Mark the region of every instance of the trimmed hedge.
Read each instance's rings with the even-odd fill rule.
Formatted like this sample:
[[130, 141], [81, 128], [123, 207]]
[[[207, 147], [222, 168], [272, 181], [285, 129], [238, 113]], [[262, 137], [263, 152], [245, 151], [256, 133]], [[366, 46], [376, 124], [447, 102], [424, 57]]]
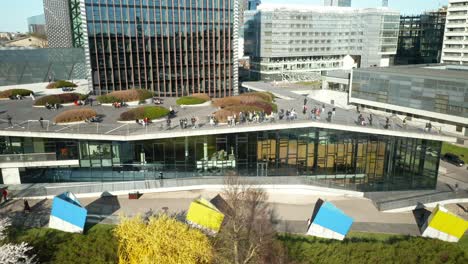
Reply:
[[82, 108], [78, 109], [74, 109], [65, 111], [57, 115], [53, 120], [57, 123], [64, 123], [82, 121], [86, 120], [97, 115], [96, 111], [90, 108]]
[[35, 101], [34, 105], [39, 106], [43, 106], [47, 104], [45, 103], [54, 104], [58, 104], [71, 103], [77, 100], [85, 100], [88, 96], [88, 95], [76, 93], [66, 93], [62, 94], [52, 95], [45, 96], [40, 98]]
[[185, 96], [187, 97], [182, 97], [178, 99], [177, 98], [176, 104], [179, 105], [195, 105], [204, 103], [209, 100], [206, 100], [204, 99], [191, 96]]
[[59, 80], [54, 82], [49, 83], [46, 87], [48, 89], [56, 89], [64, 87], [77, 87], [77, 85], [71, 82], [63, 80]]
[[8, 98], [11, 96], [21, 95], [22, 96], [29, 96], [31, 93], [34, 94], [31, 90], [23, 89], [10, 89], [0, 92], [0, 98]]
[[126, 102], [137, 101], [143, 101], [145, 100], [153, 97], [153, 92], [152, 92], [148, 90], [140, 89], [129, 89], [131, 90], [115, 91], [110, 93], [106, 95], [98, 96], [97, 99], [100, 103], [112, 103], [122, 101]]
[[144, 107], [140, 107], [132, 109], [121, 114], [119, 120], [124, 121], [132, 121], [138, 119], [144, 119], [145, 117], [150, 119], [151, 120], [160, 118], [168, 115], [170, 111], [166, 108], [158, 106], [142, 106]]

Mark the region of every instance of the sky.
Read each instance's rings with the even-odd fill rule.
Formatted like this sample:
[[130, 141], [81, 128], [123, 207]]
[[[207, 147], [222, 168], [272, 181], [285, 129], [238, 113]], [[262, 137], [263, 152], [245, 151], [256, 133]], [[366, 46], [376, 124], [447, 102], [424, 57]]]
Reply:
[[[43, 0], [0, 0], [0, 32], [8, 31], [9, 32], [27, 32], [27, 18], [31, 16], [38, 15], [43, 13]], [[439, 6], [446, 5], [448, 0], [389, 0], [389, 7], [400, 10], [402, 14], [418, 14], [423, 11], [437, 9]], [[323, 0], [262, 0], [263, 3], [267, 3], [282, 4], [286, 3], [297, 4], [303, 4], [320, 5]], [[381, 0], [352, 0], [353, 7], [375, 7], [380, 6]]]

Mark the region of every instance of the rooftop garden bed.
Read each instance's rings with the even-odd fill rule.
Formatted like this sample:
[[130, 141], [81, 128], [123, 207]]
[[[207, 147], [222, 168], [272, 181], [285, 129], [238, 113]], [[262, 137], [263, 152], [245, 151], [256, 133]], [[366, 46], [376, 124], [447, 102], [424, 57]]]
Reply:
[[9, 98], [12, 96], [18, 96], [16, 95], [25, 96], [29, 96], [30, 94], [34, 94], [33, 91], [25, 89], [7, 89], [9, 90], [1, 91], [0, 94], [0, 98]]
[[235, 115], [238, 117], [240, 112], [258, 112], [262, 111], [267, 114], [271, 114], [271, 112], [277, 112], [277, 106], [274, 102], [274, 97], [271, 93], [265, 92], [255, 92], [251, 93], [248, 93], [237, 96], [234, 96], [217, 99], [213, 102], [215, 106], [220, 108], [222, 108], [214, 113], [219, 122], [223, 123], [227, 121], [227, 117]]
[[84, 121], [96, 116], [97, 115], [96, 111], [90, 108], [82, 108], [78, 109], [74, 109], [65, 111], [57, 115], [54, 119], [55, 123], [66, 123]]
[[67, 81], [63, 80], [59, 80], [54, 82], [49, 83], [46, 87], [48, 89], [56, 89], [64, 87], [76, 87], [78, 86], [74, 83]]
[[190, 96], [185, 96], [187, 97], [182, 97], [176, 100], [177, 105], [195, 105], [202, 104], [208, 101], [209, 101], [209, 97], [208, 99], [198, 97]]
[[36, 106], [44, 106], [47, 104], [45, 103], [54, 104], [59, 104], [72, 103], [78, 100], [85, 100], [88, 96], [88, 95], [76, 93], [66, 93], [62, 94], [50, 95], [42, 97], [36, 100], [34, 104]]
[[125, 112], [120, 115], [120, 121], [134, 121], [134, 120], [147, 118], [151, 120], [158, 119], [166, 116], [169, 114], [169, 110], [166, 108], [158, 106], [143, 106], [141, 107], [135, 108]]
[[127, 102], [131, 102], [136, 101], [140, 102], [153, 97], [153, 92], [149, 91], [150, 90], [138, 89], [129, 89], [131, 90], [115, 91], [110, 93], [106, 95], [104, 95], [97, 97], [97, 100], [101, 103], [107, 103], [122, 102], [120, 101]]

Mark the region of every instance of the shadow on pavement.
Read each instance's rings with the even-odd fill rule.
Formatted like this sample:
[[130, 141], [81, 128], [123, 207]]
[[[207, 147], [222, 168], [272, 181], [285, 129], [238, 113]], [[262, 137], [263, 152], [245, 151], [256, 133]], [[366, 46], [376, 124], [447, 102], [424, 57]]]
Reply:
[[[117, 196], [114, 196], [107, 192], [103, 192], [100, 197], [91, 203], [86, 206], [88, 216], [86, 228], [86, 231], [94, 226], [120, 209], [120, 204]], [[96, 217], [91, 217], [93, 219], [97, 219], [94, 221], [89, 221], [90, 219], [90, 215], [96, 215]]]
[[422, 229], [423, 225], [425, 224], [431, 213], [431, 211], [427, 210], [423, 204], [422, 203], [418, 203], [415, 210], [413, 210], [413, 215], [415, 219], [415, 221], [418, 227], [421, 234], [422, 234], [423, 230]]

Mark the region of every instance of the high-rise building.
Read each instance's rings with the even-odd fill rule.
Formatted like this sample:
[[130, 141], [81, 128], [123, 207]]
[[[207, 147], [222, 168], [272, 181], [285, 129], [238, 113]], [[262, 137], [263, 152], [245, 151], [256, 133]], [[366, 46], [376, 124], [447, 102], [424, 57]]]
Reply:
[[324, 6], [336, 6], [347, 7], [351, 7], [351, 0], [324, 0]]
[[447, 19], [444, 38], [442, 61], [444, 63], [449, 64], [468, 65], [468, 0], [449, 0], [447, 12]]
[[90, 69], [90, 79], [95, 94], [100, 94], [137, 87], [155, 91], [158, 96], [177, 96], [200, 92], [219, 97], [237, 93], [238, 88], [237, 73], [237, 43], [238, 33], [238, 0], [177, 1], [165, 0], [134, 0], [118, 1], [96, 0], [44, 0], [48, 28], [52, 29], [49, 36], [62, 36], [64, 45], [77, 46], [78, 40], [83, 39], [83, 45]]
[[37, 34], [44, 35], [46, 34], [45, 23], [45, 15], [43, 14], [35, 16], [34, 16], [27, 18], [28, 28], [29, 33], [33, 33]]
[[244, 53], [250, 57], [251, 78], [255, 80], [278, 81], [285, 80], [314, 79], [313, 75], [319, 75], [323, 71], [346, 69], [357, 67], [386, 66], [390, 65], [394, 55], [396, 54], [400, 12], [386, 8], [358, 9], [354, 8], [312, 7], [303, 6], [284, 8], [276, 6], [267, 6], [261, 5], [257, 11], [247, 11], [244, 26]]
[[382, 7], [388, 7], [388, 0], [382, 0]]
[[442, 8], [437, 11], [427, 12], [421, 15], [415, 16], [400, 16], [400, 28], [397, 54], [395, 58], [395, 64], [399, 65], [427, 63], [439, 63], [441, 56], [447, 10]]

